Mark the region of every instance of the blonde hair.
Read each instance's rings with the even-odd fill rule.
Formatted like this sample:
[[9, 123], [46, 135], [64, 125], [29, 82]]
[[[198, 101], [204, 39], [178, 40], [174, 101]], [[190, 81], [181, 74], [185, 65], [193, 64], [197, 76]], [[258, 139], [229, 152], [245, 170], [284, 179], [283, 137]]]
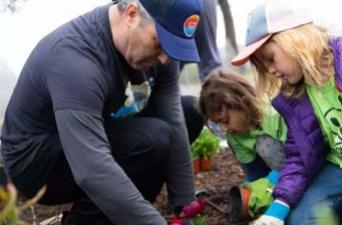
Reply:
[[303, 81], [298, 83], [289, 89], [285, 85], [281, 86], [281, 81], [273, 75], [269, 73], [267, 69], [255, 56], [251, 56], [251, 61], [257, 73], [257, 85], [258, 95], [262, 96], [266, 93], [272, 97], [281, 90], [284, 94], [289, 95], [295, 94], [295, 96], [302, 96], [305, 91], [305, 84], [316, 86], [320, 86], [326, 83], [330, 79], [334, 72], [333, 63], [333, 56], [330, 48], [328, 42], [329, 37], [325, 29], [324, 29], [312, 24], [306, 24], [274, 34], [269, 41], [272, 41], [279, 45], [285, 53], [296, 61], [301, 69], [304, 79]]
[[207, 77], [202, 85], [199, 101], [199, 107], [202, 114], [208, 118], [208, 114], [220, 112], [226, 107], [228, 109], [241, 111], [245, 114], [246, 118], [247, 129], [252, 130], [261, 126], [263, 111], [263, 105], [261, 100], [257, 96], [255, 89], [246, 78], [239, 74], [224, 68], [213, 71], [208, 77]]

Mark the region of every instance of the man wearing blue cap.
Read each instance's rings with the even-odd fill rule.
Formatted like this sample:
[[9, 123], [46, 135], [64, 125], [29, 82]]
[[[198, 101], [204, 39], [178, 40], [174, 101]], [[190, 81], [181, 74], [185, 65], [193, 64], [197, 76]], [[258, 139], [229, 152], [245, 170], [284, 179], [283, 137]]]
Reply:
[[151, 205], [166, 181], [171, 204], [178, 208], [194, 200], [194, 182], [189, 151], [189, 143], [183, 116], [178, 81], [179, 74], [177, 61], [198, 61], [199, 57], [193, 37], [199, 20], [202, 7], [201, 0], [121, 0], [112, 4], [97, 8], [63, 25], [42, 39], [33, 50], [22, 71], [6, 111], [1, 139], [1, 153], [3, 157], [6, 174], [23, 196], [32, 197], [43, 185], [47, 185], [47, 190], [40, 203], [52, 205], [74, 202], [70, 213], [65, 215], [62, 224], [75, 225], [166, 225], [166, 221]]

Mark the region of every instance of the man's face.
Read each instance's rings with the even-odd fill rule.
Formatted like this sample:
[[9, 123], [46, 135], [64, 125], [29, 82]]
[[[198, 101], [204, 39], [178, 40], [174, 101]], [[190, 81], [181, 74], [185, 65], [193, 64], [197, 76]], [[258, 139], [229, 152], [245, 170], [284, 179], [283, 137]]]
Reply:
[[126, 49], [124, 56], [130, 66], [137, 70], [146, 70], [153, 67], [158, 63], [167, 64], [169, 60], [168, 56], [164, 52], [161, 47], [158, 39], [155, 24], [152, 22], [145, 24], [140, 24], [140, 23], [135, 26], [131, 28], [131, 31], [128, 37]]

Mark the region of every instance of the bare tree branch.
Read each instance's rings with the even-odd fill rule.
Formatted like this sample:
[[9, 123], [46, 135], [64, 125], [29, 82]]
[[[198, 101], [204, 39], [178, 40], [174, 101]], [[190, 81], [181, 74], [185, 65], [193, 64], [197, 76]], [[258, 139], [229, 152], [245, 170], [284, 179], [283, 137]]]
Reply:
[[19, 6], [23, 1], [27, 1], [25, 0], [0, 0], [0, 13], [2, 12], [6, 12], [8, 11], [12, 13], [16, 12], [20, 7]]
[[229, 41], [235, 52], [236, 54], [237, 52], [237, 46], [235, 30], [234, 26], [233, 19], [228, 1], [229, 0], [218, 0], [218, 2], [221, 8], [223, 15], [225, 25], [226, 37], [228, 41]]

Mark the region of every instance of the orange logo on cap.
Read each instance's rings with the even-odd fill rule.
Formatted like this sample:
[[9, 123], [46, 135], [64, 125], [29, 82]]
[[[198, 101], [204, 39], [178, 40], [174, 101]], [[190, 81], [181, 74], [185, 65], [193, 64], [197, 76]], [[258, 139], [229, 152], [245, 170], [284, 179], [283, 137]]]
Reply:
[[193, 15], [191, 16], [190, 16], [185, 20], [184, 25], [184, 32], [187, 37], [192, 37], [194, 34], [198, 25], [200, 17], [197, 15]]

